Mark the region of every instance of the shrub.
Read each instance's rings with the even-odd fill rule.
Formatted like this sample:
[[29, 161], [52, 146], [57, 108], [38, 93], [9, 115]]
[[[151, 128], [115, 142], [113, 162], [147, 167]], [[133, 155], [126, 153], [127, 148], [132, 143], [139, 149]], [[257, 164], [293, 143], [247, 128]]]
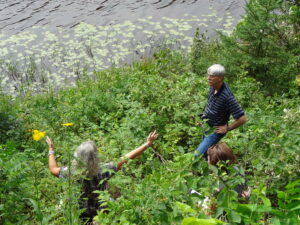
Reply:
[[267, 94], [281, 93], [287, 91], [299, 72], [299, 45], [294, 43], [297, 38], [298, 40], [299, 30], [289, 22], [295, 17], [291, 15], [289, 10], [294, 3], [287, 3], [284, 1], [270, 0], [250, 0], [246, 7], [246, 14], [236, 28], [232, 36], [221, 35], [223, 47], [222, 57], [221, 61], [228, 69], [229, 74], [234, 77], [239, 76], [243, 70], [247, 71], [247, 75], [254, 78], [262, 83]]

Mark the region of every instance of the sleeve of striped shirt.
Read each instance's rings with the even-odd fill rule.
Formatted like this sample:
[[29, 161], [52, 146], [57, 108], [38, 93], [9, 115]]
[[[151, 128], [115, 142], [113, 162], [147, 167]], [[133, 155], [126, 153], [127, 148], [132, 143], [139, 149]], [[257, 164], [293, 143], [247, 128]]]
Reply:
[[241, 107], [234, 97], [235, 96], [230, 96], [228, 99], [227, 105], [230, 113], [236, 121], [237, 118], [238, 119], [245, 114]]

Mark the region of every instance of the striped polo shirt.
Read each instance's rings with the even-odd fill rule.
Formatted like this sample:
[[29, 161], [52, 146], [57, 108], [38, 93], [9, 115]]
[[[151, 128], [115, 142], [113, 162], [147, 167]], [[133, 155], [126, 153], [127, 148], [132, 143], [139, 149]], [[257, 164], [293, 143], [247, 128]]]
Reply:
[[207, 105], [206, 105], [204, 113], [208, 119], [208, 124], [211, 126], [219, 126], [223, 125], [228, 124], [229, 119], [230, 115], [231, 114], [235, 120], [239, 118], [244, 115], [244, 112], [241, 107], [236, 100], [228, 85], [227, 84], [223, 82], [223, 84], [220, 90], [215, 95], [214, 92], [214, 88], [210, 87], [209, 92]]

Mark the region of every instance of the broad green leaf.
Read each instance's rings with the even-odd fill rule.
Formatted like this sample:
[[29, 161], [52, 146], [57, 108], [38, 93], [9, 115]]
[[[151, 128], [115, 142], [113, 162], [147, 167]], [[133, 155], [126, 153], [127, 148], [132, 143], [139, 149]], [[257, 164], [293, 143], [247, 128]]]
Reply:
[[213, 172], [213, 173], [217, 175], [218, 173], [218, 168], [217, 167], [213, 165], [209, 165], [209, 167]]
[[241, 221], [241, 216], [236, 212], [232, 210], [231, 210], [228, 215], [231, 219], [232, 221], [236, 223], [240, 223]]
[[271, 201], [266, 197], [261, 195], [260, 197], [263, 202], [265, 206], [271, 206]]
[[300, 203], [299, 205], [295, 207], [290, 209], [290, 211], [294, 211], [298, 209], [300, 209]]
[[200, 219], [192, 217], [188, 217], [190, 218], [186, 218], [182, 221], [182, 225], [221, 225], [225, 223], [221, 221], [216, 219]]
[[184, 213], [196, 213], [196, 212], [195, 210], [191, 208], [192, 207], [188, 205], [180, 202], [175, 202], [175, 205]]
[[279, 199], [284, 199], [288, 196], [287, 195], [286, 193], [281, 191], [277, 191], [277, 195]]
[[272, 225], [282, 225], [279, 219], [277, 218], [273, 218], [272, 221]]
[[295, 180], [297, 181], [294, 181], [286, 185], [286, 188], [289, 189], [293, 188], [298, 184], [300, 184], [300, 180]]

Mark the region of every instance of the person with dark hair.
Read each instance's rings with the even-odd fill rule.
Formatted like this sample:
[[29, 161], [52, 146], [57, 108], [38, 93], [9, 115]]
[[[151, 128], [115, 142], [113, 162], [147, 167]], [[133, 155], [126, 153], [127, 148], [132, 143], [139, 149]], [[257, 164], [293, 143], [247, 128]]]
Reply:
[[[223, 162], [228, 164], [229, 165], [235, 164], [237, 163], [237, 159], [230, 148], [224, 143], [218, 143], [218, 144], [211, 146], [208, 150], [208, 164], [211, 165], [217, 166], [220, 161], [224, 161]], [[249, 197], [250, 195], [250, 190], [248, 186], [244, 183], [245, 184], [239, 184], [235, 186], [234, 190], [238, 193], [238, 197]], [[239, 170], [235, 165], [234, 168], [237, 172], [236, 174], [239, 176], [246, 176], [243, 174], [239, 174]], [[218, 187], [220, 192], [225, 186], [226, 185], [222, 184]]]
[[211, 165], [218, 165], [216, 164], [220, 161], [228, 161], [228, 166], [237, 162], [237, 158], [236, 157], [233, 153], [231, 149], [224, 143], [220, 143], [215, 145], [214, 145], [208, 149], [208, 164]]
[[[207, 72], [208, 78], [208, 82], [210, 87], [208, 97], [208, 102], [205, 108], [203, 113], [200, 114], [201, 118], [206, 120], [210, 128], [204, 132], [202, 141], [196, 150], [194, 154], [196, 156], [203, 155], [207, 158], [207, 151], [212, 145], [216, 144], [225, 136], [227, 132], [237, 128], [246, 122], [246, 117], [244, 112], [236, 100], [233, 94], [228, 85], [224, 82], [225, 70], [223, 66], [219, 64], [214, 64], [208, 68]], [[230, 116], [231, 114], [234, 119], [234, 123], [228, 124]]]
[[45, 138], [49, 148], [49, 155], [48, 163], [51, 174], [55, 176], [64, 179], [69, 177], [70, 170], [78, 171], [82, 174], [83, 178], [79, 180], [83, 186], [83, 192], [80, 198], [79, 202], [80, 208], [84, 209], [84, 211], [80, 217], [85, 220], [87, 220], [92, 224], [93, 218], [97, 215], [97, 211], [104, 208], [101, 204], [98, 199], [98, 194], [93, 192], [97, 190], [103, 191], [108, 188], [108, 179], [112, 177], [115, 173], [117, 171], [121, 169], [122, 165], [128, 161], [128, 159], [133, 159], [142, 154], [146, 149], [150, 147], [157, 138], [159, 134], [155, 131], [148, 135], [146, 143], [140, 146], [132, 151], [128, 153], [116, 164], [112, 163], [101, 164], [99, 157], [97, 148], [95, 142], [91, 141], [84, 142], [75, 150], [74, 154], [74, 158], [71, 168], [65, 166], [59, 167], [56, 162], [54, 149], [54, 145], [51, 139], [49, 137]]
[[[208, 156], [208, 164], [214, 166], [219, 167], [219, 163], [222, 162], [222, 164], [233, 165], [237, 163], [237, 159], [230, 148], [224, 143], [219, 143], [210, 147], [207, 152]], [[210, 198], [206, 195], [204, 199], [197, 202], [197, 206], [202, 208], [203, 212], [208, 215], [212, 215], [216, 212], [217, 207], [216, 203], [211, 202]], [[238, 193], [239, 201], [244, 201], [247, 197], [248, 199], [251, 193], [251, 192], [250, 188], [246, 185], [246, 181], [245, 183], [239, 184], [234, 187], [234, 191]], [[218, 191], [213, 194], [216, 195], [224, 189], [226, 184], [226, 181], [222, 179], [219, 185]], [[242, 176], [244, 177], [245, 175], [240, 173], [238, 168], [236, 166], [232, 167], [236, 170], [236, 176]], [[190, 191], [189, 189], [189, 194], [195, 194], [199, 196], [203, 195], [195, 190], [191, 189]], [[228, 172], [226, 165], [219, 168], [227, 172]], [[240, 197], [245, 198], [245, 199], [240, 199], [242, 198]]]

